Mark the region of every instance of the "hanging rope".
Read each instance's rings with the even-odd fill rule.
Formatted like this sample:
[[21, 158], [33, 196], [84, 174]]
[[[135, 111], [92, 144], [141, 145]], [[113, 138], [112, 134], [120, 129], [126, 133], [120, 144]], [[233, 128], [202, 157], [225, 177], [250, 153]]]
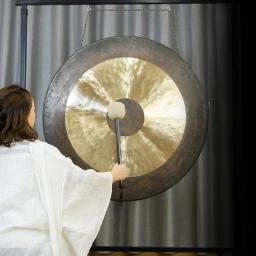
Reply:
[[87, 7], [87, 15], [85, 19], [85, 23], [83, 32], [82, 39], [80, 47], [81, 48], [83, 47], [85, 39], [85, 35], [86, 29], [89, 19], [90, 13], [92, 9], [91, 8], [89, 4]]

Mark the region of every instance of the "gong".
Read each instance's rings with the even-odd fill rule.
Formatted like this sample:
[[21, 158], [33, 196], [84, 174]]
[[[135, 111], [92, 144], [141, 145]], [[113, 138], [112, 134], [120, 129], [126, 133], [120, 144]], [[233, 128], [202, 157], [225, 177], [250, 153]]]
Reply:
[[82, 48], [66, 61], [55, 75], [48, 89], [44, 106], [44, 130], [46, 141], [58, 147], [63, 154], [70, 157], [74, 163], [85, 169], [92, 168], [99, 172], [110, 171], [113, 165], [117, 161], [114, 122], [107, 116], [107, 107], [111, 102], [116, 101], [122, 102], [125, 106], [126, 112], [125, 118], [120, 121], [121, 144], [123, 160], [131, 170], [130, 176], [124, 180], [120, 188], [118, 181], [113, 184], [112, 200], [137, 200], [147, 198], [163, 192], [178, 182], [191, 168], [199, 156], [206, 136], [208, 115], [208, 105], [205, 93], [192, 69], [172, 50], [154, 41], [136, 37], [112, 37], [95, 42]]

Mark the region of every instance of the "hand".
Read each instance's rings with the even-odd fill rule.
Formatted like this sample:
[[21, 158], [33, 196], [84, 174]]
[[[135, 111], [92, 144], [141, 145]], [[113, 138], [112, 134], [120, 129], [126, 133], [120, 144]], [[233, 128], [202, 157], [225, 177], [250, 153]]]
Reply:
[[118, 180], [122, 180], [128, 177], [130, 173], [130, 169], [124, 164], [119, 164], [115, 163], [113, 167], [111, 173], [112, 171], [113, 182], [117, 181]]

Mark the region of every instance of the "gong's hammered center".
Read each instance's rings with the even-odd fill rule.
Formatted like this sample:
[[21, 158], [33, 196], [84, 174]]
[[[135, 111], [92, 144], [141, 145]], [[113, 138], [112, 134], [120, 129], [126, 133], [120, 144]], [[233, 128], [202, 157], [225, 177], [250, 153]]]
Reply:
[[[144, 123], [144, 112], [141, 106], [135, 101], [130, 99], [125, 98], [117, 100], [117, 102], [122, 102], [125, 106], [125, 118], [120, 120], [120, 132], [121, 136], [129, 136], [134, 134], [139, 131], [142, 127]], [[107, 116], [106, 117], [108, 126], [115, 134], [115, 122]]]

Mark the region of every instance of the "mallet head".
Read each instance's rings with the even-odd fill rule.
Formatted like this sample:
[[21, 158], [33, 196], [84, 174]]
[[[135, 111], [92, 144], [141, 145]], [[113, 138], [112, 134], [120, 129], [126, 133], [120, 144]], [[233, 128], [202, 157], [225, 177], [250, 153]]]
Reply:
[[108, 116], [109, 118], [114, 120], [115, 119], [123, 119], [125, 115], [125, 105], [123, 103], [119, 102], [113, 102], [108, 105]]

